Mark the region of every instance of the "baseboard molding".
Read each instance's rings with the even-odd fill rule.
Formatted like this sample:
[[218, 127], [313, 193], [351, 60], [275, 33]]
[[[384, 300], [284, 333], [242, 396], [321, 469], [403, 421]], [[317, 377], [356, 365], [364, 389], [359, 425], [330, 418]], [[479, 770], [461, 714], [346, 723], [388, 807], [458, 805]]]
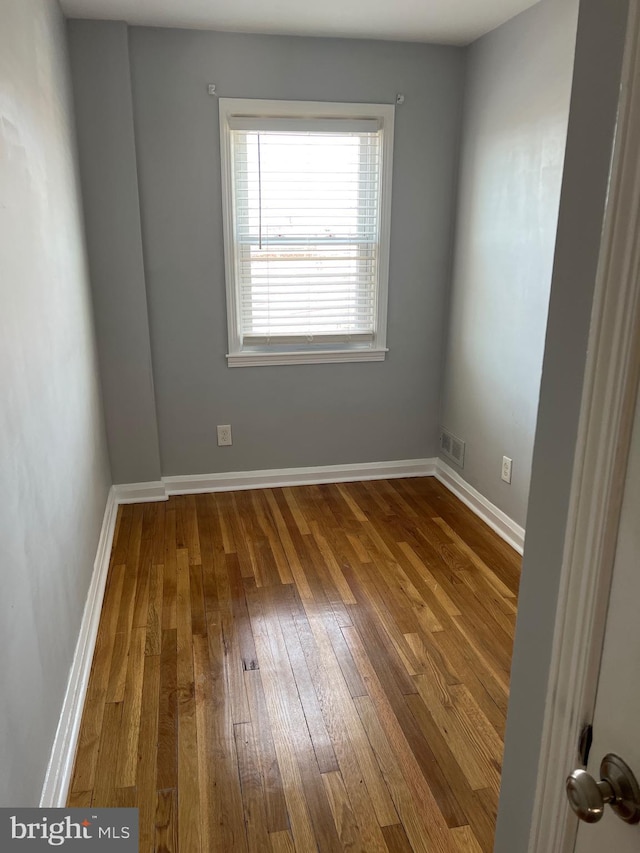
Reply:
[[446, 463], [437, 457], [379, 462], [234, 472], [163, 477], [161, 481], [155, 482], [118, 485], [114, 487], [117, 503], [130, 503], [166, 500], [170, 495], [191, 494], [293, 486], [421, 476], [434, 476], [464, 503], [502, 538], [519, 553], [523, 553], [525, 530], [470, 485]]
[[96, 642], [116, 522], [118, 502], [115, 489], [111, 487], [107, 499], [93, 570], [63, 704], [40, 800], [40, 807], [60, 808], [66, 805], [88, 683]]
[[523, 553], [524, 530], [467, 483], [445, 463], [435, 458], [409, 460], [239, 472], [217, 474], [164, 477], [160, 482], [115, 485], [111, 487], [107, 501], [93, 571], [63, 705], [41, 796], [40, 807], [64, 807], [67, 800], [84, 704], [95, 647], [115, 528], [118, 505], [123, 504], [167, 500], [169, 495], [187, 494], [397, 478], [434, 476], [518, 552]]
[[219, 474], [164, 477], [162, 481], [167, 495], [282, 487], [304, 485], [435, 475], [436, 459], [432, 458], [356, 464], [352, 465], [337, 465], [224, 473]]
[[151, 482], [125, 484], [120, 484], [113, 486], [116, 500], [118, 504], [130, 504], [134, 503], [162, 501], [167, 500], [168, 496], [163, 481]]
[[435, 476], [442, 483], [503, 539], [520, 554], [523, 553], [525, 533], [525, 529], [519, 525], [470, 485], [455, 471], [438, 458], [436, 465]]

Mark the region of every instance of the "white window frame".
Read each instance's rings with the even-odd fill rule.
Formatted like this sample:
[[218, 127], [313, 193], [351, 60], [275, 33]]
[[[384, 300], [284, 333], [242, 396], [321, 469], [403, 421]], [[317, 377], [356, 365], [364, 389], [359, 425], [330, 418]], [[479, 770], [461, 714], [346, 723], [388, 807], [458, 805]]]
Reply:
[[[388, 104], [366, 104], [220, 98], [219, 103], [225, 266], [228, 332], [228, 367], [236, 367], [314, 363], [383, 361], [388, 350], [386, 344], [392, 182], [393, 144], [395, 107]], [[332, 119], [373, 119], [379, 122], [382, 132], [380, 180], [380, 224], [377, 287], [375, 310], [374, 339], [369, 345], [340, 343], [333, 349], [326, 344], [299, 345], [293, 352], [290, 346], [279, 350], [272, 347], [243, 349], [240, 328], [240, 308], [236, 278], [236, 253], [234, 235], [234, 182], [229, 121], [231, 117], [259, 118]]]

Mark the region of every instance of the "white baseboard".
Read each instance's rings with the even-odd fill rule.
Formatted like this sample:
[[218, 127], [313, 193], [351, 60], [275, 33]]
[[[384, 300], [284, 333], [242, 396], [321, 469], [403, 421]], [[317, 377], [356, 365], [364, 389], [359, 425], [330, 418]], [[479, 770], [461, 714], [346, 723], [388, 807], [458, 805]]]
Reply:
[[394, 478], [424, 476], [432, 476], [436, 469], [436, 458], [353, 464], [349, 465], [337, 465], [224, 473], [219, 474], [164, 477], [162, 481], [168, 495], [281, 487]]
[[67, 800], [83, 709], [98, 631], [117, 514], [118, 504], [166, 500], [171, 495], [266, 488], [424, 476], [434, 476], [517, 551], [523, 553], [524, 530], [468, 484], [444, 462], [435, 458], [296, 468], [166, 477], [160, 482], [114, 485], [109, 492], [93, 571], [63, 705], [40, 801], [40, 807], [64, 807]]
[[470, 485], [446, 463], [437, 458], [418, 459], [366, 463], [219, 473], [163, 477], [161, 481], [155, 482], [118, 485], [114, 487], [118, 503], [129, 503], [166, 500], [169, 495], [191, 494], [293, 486], [421, 476], [434, 476], [519, 553], [523, 552], [525, 530]]
[[115, 488], [111, 487], [107, 499], [92, 576], [83, 613], [80, 629], [62, 708], [41, 796], [40, 807], [60, 808], [66, 805], [89, 677], [93, 659], [109, 565], [118, 507]]
[[436, 478], [454, 494], [503, 539], [520, 554], [523, 553], [525, 533], [525, 529], [519, 525], [470, 485], [455, 471], [440, 459], [438, 458], [435, 473]]
[[113, 486], [116, 500], [118, 504], [127, 504], [147, 502], [165, 501], [168, 496], [163, 481], [151, 482], [125, 484], [120, 484]]

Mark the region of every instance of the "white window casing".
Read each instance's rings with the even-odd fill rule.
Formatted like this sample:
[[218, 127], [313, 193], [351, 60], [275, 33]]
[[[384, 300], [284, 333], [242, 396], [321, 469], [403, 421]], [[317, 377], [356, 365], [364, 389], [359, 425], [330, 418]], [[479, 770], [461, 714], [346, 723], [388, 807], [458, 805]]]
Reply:
[[282, 364], [385, 360], [386, 336], [394, 117], [393, 105], [230, 99], [220, 99], [221, 162], [229, 349], [227, 355], [229, 367]]

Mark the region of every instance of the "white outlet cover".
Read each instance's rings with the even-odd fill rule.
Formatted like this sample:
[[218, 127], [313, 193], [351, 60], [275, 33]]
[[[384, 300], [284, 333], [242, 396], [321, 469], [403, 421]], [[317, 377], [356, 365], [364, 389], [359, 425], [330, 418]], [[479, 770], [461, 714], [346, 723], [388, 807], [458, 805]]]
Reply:
[[217, 425], [217, 442], [218, 446], [228, 446], [232, 445], [232, 433], [230, 425]]

